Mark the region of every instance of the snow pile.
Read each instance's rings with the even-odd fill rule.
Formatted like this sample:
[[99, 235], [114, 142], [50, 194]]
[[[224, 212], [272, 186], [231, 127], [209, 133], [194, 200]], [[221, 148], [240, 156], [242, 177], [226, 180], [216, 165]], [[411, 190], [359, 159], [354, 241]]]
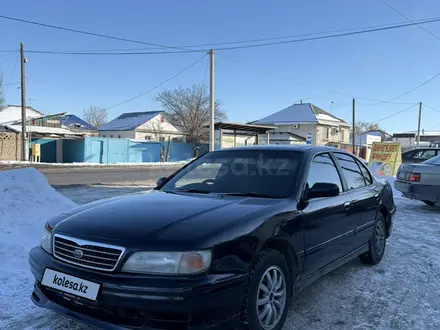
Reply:
[[[25, 329], [27, 324], [38, 324], [38, 320], [47, 312], [34, 306], [30, 300], [34, 279], [29, 269], [28, 254], [30, 249], [38, 245], [44, 224], [48, 218], [76, 206], [72, 201], [55, 191], [47, 182], [45, 177], [34, 168], [27, 168], [7, 171], [0, 171], [0, 292], [0, 329]], [[58, 319], [50, 314], [51, 318]]]

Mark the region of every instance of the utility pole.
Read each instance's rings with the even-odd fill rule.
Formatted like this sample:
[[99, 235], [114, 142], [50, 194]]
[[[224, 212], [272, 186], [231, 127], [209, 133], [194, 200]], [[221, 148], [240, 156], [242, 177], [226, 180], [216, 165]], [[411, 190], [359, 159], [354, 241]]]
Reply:
[[419, 108], [418, 123], [418, 127], [417, 138], [416, 147], [419, 148], [420, 140], [420, 134], [421, 124], [422, 108], [422, 102], [419, 103]]
[[352, 105], [352, 150], [353, 154], [357, 154], [355, 152], [355, 137], [356, 139], [355, 130], [355, 98], [353, 98]]
[[22, 143], [21, 148], [21, 160], [24, 161], [28, 160], [27, 154], [28, 154], [27, 148], [26, 137], [26, 104], [25, 81], [25, 67], [26, 59], [24, 55], [24, 47], [23, 43], [20, 43], [20, 47], [21, 69], [21, 118], [22, 124], [21, 135], [22, 133], [21, 140]]
[[210, 55], [210, 106], [209, 127], [209, 151], [214, 151], [215, 140], [214, 129], [215, 107], [214, 85], [214, 56], [215, 52], [212, 48], [209, 53]]

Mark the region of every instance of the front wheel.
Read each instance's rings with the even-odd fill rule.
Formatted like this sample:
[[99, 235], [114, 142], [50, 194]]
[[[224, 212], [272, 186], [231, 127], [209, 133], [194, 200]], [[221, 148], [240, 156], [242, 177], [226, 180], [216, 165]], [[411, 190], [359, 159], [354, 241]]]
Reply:
[[386, 241], [386, 224], [384, 216], [380, 213], [377, 214], [375, 225], [373, 234], [369, 241], [369, 250], [359, 256], [360, 260], [366, 264], [375, 265], [379, 263], [382, 259], [385, 251]]
[[292, 276], [286, 261], [282, 254], [275, 250], [268, 249], [261, 252], [258, 256], [251, 271], [246, 291], [241, 313], [241, 325], [240, 329], [247, 330], [281, 330], [285, 322], [292, 297]]

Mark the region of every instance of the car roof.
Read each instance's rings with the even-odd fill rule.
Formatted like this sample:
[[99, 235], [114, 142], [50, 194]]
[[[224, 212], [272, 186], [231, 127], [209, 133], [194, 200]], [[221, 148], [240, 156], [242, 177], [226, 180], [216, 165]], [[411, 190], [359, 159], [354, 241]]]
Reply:
[[407, 150], [401, 153], [406, 153], [414, 151], [429, 150], [440, 150], [440, 148], [432, 147], [418, 147], [420, 148], [416, 148], [408, 150]]
[[306, 153], [329, 152], [336, 152], [334, 151], [348, 153], [346, 150], [334, 147], [324, 146], [299, 145], [251, 145], [249, 146], [244, 146], [227, 148], [214, 151], [215, 152], [235, 151], [252, 150], [257, 150], [262, 151], [266, 150], [281, 151], [297, 151]]

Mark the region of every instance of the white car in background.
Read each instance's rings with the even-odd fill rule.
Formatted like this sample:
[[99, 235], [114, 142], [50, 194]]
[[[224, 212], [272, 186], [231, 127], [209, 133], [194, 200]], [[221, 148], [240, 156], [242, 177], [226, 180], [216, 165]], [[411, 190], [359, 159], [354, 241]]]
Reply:
[[395, 189], [401, 192], [404, 197], [422, 201], [431, 206], [440, 205], [440, 155], [429, 159], [419, 164], [402, 164], [399, 169], [396, 176], [396, 180], [394, 183]]

